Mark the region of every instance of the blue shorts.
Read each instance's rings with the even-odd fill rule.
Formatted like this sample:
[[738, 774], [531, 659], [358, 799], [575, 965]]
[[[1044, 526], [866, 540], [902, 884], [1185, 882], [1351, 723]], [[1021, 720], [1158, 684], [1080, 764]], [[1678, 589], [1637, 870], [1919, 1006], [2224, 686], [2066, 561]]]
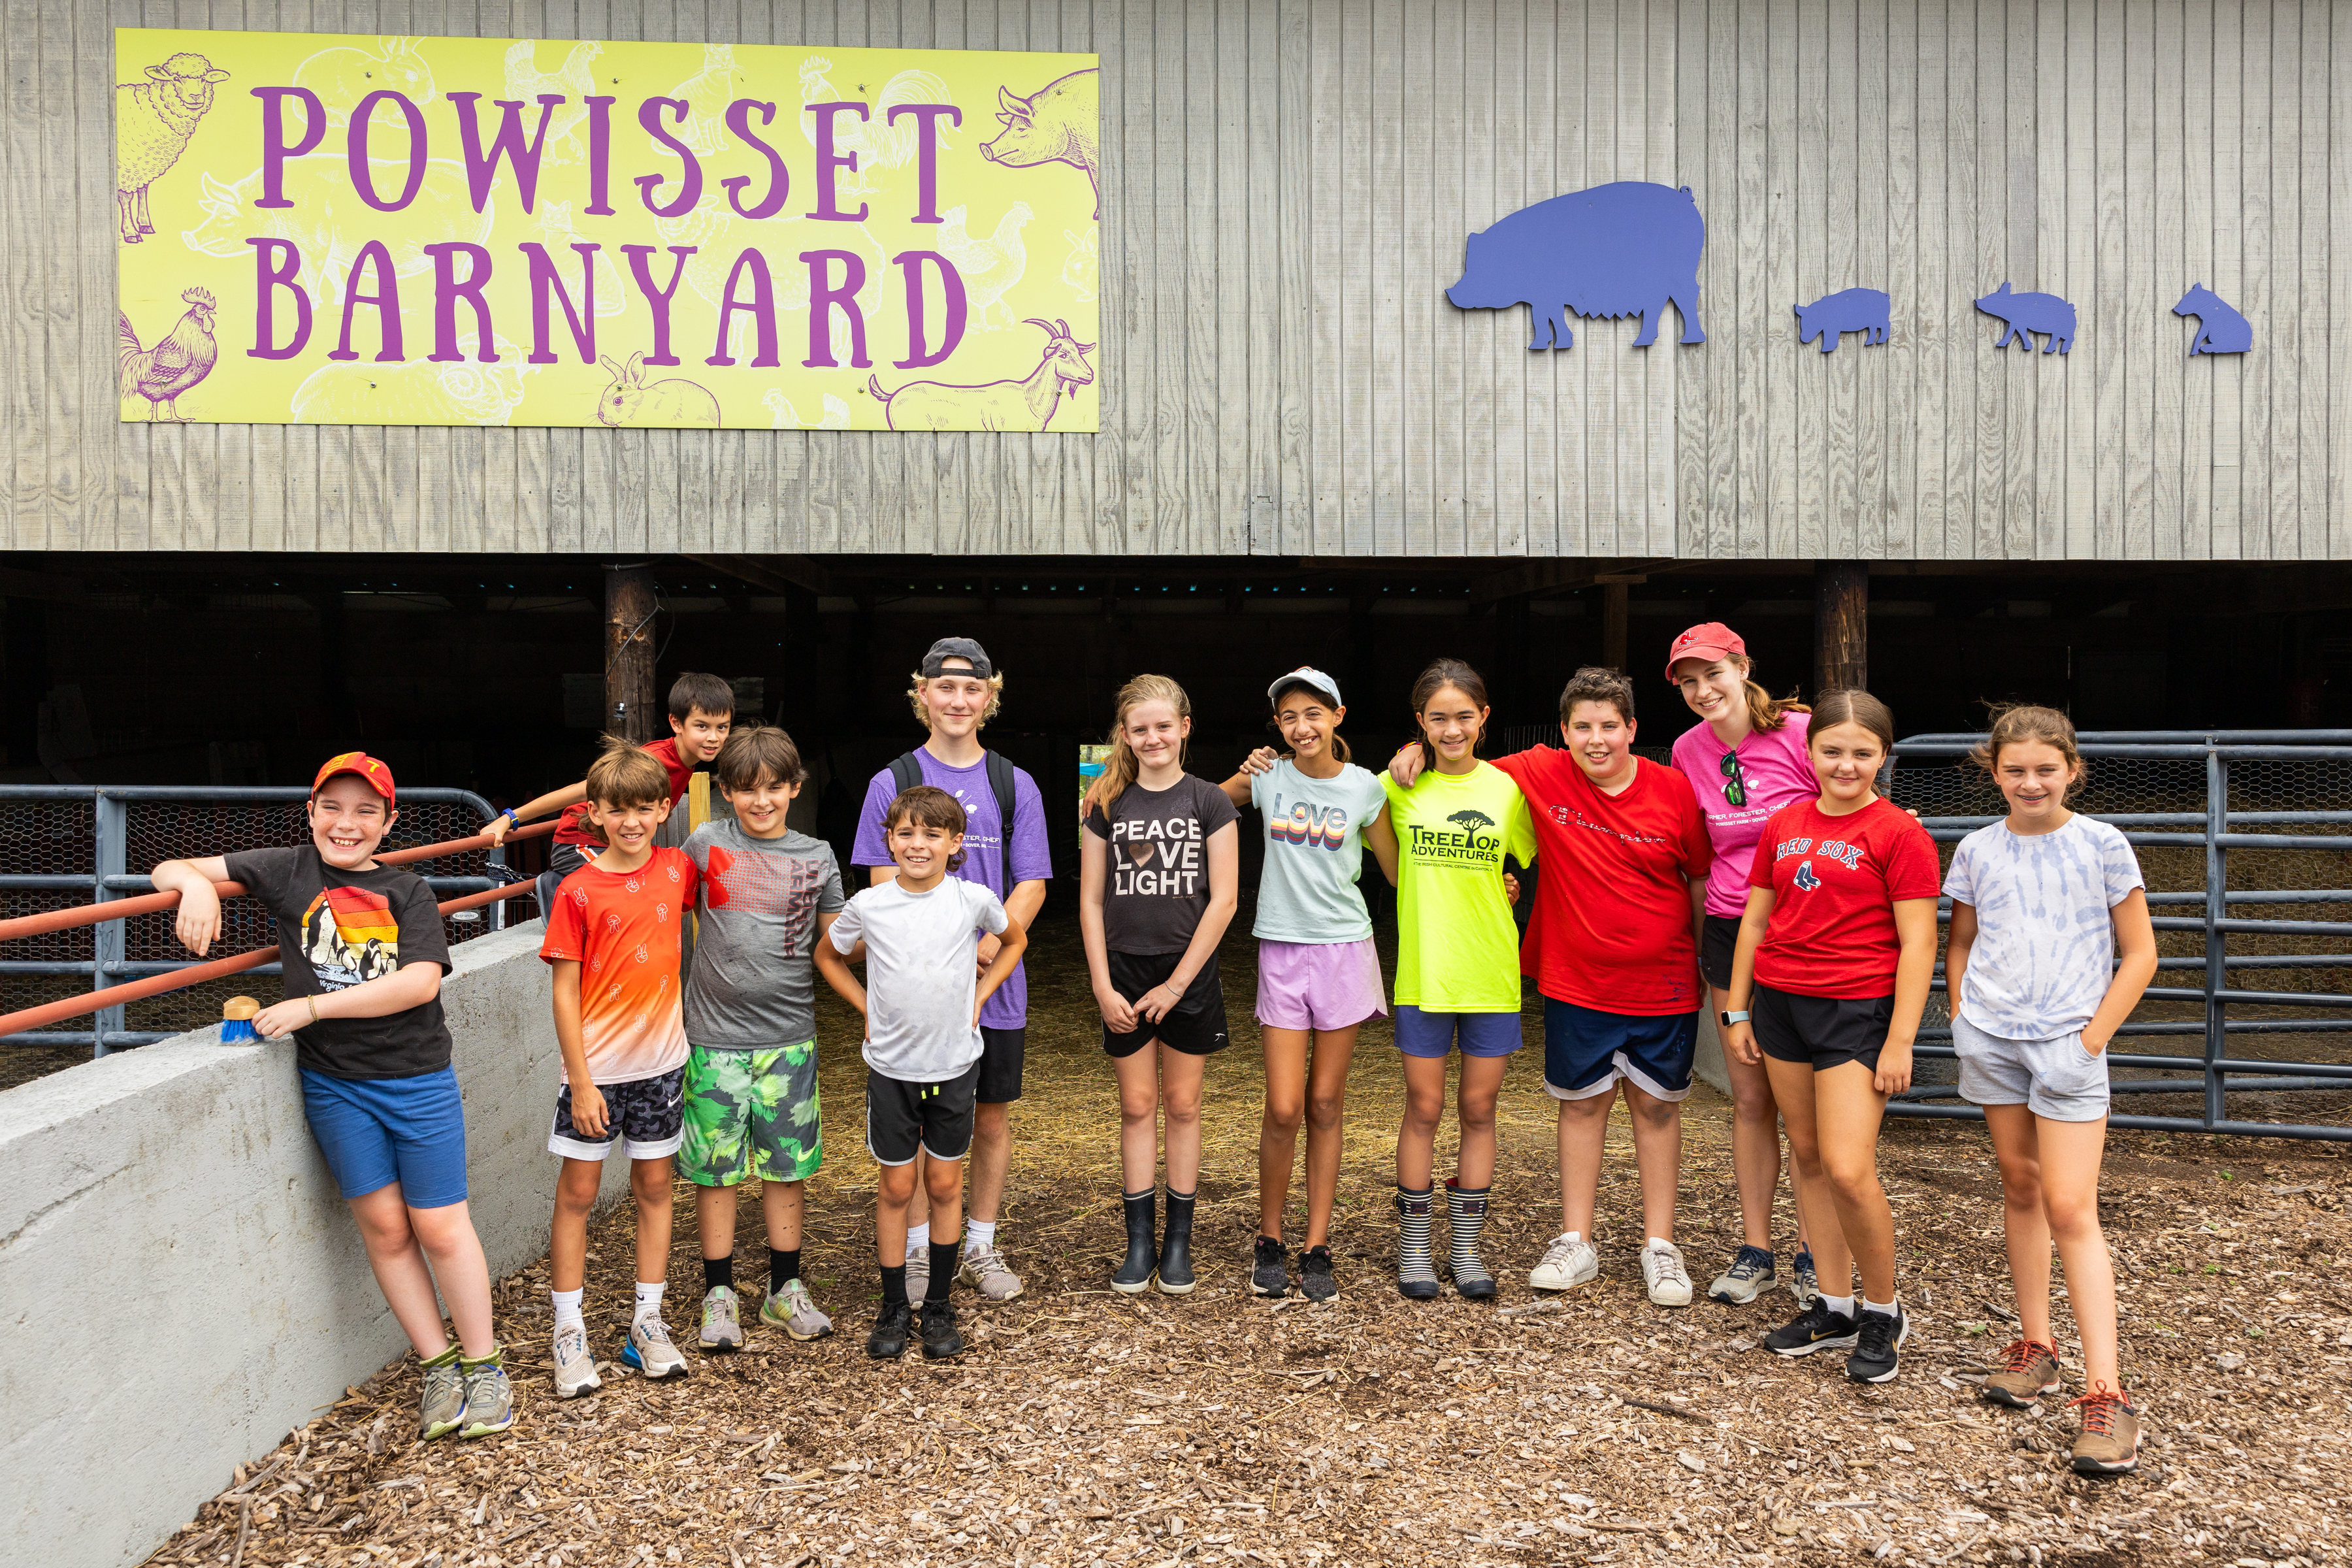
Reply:
[[348, 1202], [398, 1182], [406, 1207], [433, 1210], [467, 1200], [466, 1146], [462, 1100], [453, 1067], [436, 1072], [394, 1079], [349, 1080], [306, 1069], [300, 1071], [307, 1121], [342, 1196]]
[[1689, 1093], [1696, 1037], [1697, 1012], [1653, 1016], [1618, 1015], [1545, 998], [1545, 1088], [1556, 1100], [1575, 1100], [1609, 1093], [1621, 1077], [1660, 1100], [1679, 1101]]
[[1517, 1012], [1474, 1013], [1425, 1012], [1414, 1005], [1398, 1004], [1394, 1018], [1395, 1044], [1404, 1055], [1442, 1059], [1451, 1054], [1458, 1034], [1459, 1047], [1465, 1057], [1506, 1058], [1522, 1047], [1521, 1018]]

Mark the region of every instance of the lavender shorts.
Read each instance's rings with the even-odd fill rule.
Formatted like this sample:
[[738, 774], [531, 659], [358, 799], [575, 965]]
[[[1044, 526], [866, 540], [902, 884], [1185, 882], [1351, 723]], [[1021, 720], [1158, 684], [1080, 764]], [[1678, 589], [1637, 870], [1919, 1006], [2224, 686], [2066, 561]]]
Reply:
[[1262, 1026], [1281, 1029], [1326, 1031], [1349, 1027], [1387, 1010], [1377, 952], [1372, 939], [1343, 943], [1303, 943], [1260, 940], [1255, 1016]]

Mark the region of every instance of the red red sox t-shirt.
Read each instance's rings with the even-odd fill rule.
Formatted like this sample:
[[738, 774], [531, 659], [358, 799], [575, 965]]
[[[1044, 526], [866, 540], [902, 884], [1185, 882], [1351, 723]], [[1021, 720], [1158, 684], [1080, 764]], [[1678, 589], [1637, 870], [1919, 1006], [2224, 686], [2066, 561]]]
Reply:
[[1536, 903], [1520, 963], [1548, 998], [1619, 1015], [1656, 1017], [1695, 1011], [1700, 1005], [1689, 881], [1706, 879], [1713, 856], [1704, 821], [1690, 784], [1681, 773], [1637, 756], [1634, 781], [1614, 797], [1595, 787], [1569, 752], [1545, 747], [1496, 759], [1494, 765], [1513, 779], [1528, 800], [1538, 846]]
[[[661, 762], [668, 777], [673, 809], [688, 792], [696, 767], [681, 758], [676, 735], [647, 742], [642, 749]], [[584, 801], [565, 809], [552, 839], [552, 843], [602, 847], [605, 840], [589, 818], [590, 805]]]
[[1835, 817], [1821, 812], [1817, 801], [1801, 801], [1783, 807], [1768, 820], [1749, 870], [1750, 886], [1771, 889], [1776, 899], [1755, 964], [1755, 981], [1782, 992], [1834, 999], [1866, 999], [1892, 993], [1900, 949], [1892, 908], [1895, 901], [1937, 897], [1939, 867], [1934, 843], [1916, 819], [1881, 797], [1857, 812]]

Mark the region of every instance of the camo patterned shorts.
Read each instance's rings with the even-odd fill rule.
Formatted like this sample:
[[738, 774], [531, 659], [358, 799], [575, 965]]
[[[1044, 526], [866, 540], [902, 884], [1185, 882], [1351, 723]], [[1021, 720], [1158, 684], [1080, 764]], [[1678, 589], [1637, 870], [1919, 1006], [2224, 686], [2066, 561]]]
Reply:
[[814, 1040], [769, 1050], [728, 1050], [692, 1046], [685, 1071], [685, 1125], [677, 1159], [679, 1173], [698, 1186], [733, 1186], [749, 1178], [783, 1182], [803, 1181], [821, 1168], [822, 1153], [816, 1048]]

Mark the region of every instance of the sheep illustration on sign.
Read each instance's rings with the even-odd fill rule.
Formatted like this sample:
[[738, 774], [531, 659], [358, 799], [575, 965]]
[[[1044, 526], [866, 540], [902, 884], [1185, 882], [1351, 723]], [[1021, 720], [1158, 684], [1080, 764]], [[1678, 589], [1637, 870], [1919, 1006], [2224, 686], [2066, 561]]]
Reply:
[[2011, 283], [2005, 280], [1997, 290], [1974, 301], [1979, 310], [2004, 321], [2006, 330], [1993, 346], [2000, 350], [2014, 340], [2029, 351], [2033, 347], [2029, 333], [2044, 333], [2047, 339], [2042, 353], [2069, 353], [2076, 331], [2076, 312], [2073, 304], [2055, 295], [2039, 292], [2013, 293]]
[[143, 236], [155, 232], [148, 209], [148, 187], [176, 163], [215, 98], [215, 84], [228, 79], [230, 72], [214, 68], [204, 55], [182, 51], [145, 69], [150, 81], [117, 85], [118, 173], [117, 198], [120, 238], [126, 243], [140, 243]]
[[1862, 345], [1885, 344], [1889, 328], [1891, 303], [1886, 291], [1856, 287], [1823, 296], [1809, 305], [1800, 304], [1794, 307], [1799, 323], [1800, 345], [1821, 339], [1821, 353], [1827, 355], [1837, 347], [1840, 335], [1850, 331], [1863, 332]]
[[2200, 328], [2189, 351], [2190, 355], [2245, 353], [2252, 347], [2252, 328], [2245, 317], [2200, 283], [2194, 284], [2173, 309], [2175, 315], [2198, 317]]
[[1706, 341], [1697, 315], [1697, 272], [1706, 228], [1690, 190], [1642, 182], [1620, 182], [1555, 196], [1524, 208], [1468, 237], [1464, 275], [1446, 293], [1450, 301], [1461, 309], [1499, 309], [1528, 304], [1535, 321], [1530, 350], [1570, 348], [1574, 341], [1566, 317], [1643, 320], [1633, 347], [1653, 344], [1666, 303], [1674, 303], [1684, 324], [1684, 344]]
[[965, 429], [1038, 432], [1047, 429], [1066, 386], [1073, 388], [1091, 383], [1095, 374], [1083, 357], [1097, 345], [1074, 342], [1066, 322], [1028, 320], [1049, 333], [1040, 365], [1026, 377], [966, 386], [925, 381], [907, 383], [888, 393], [869, 374], [870, 394], [882, 404], [892, 430], [944, 430]]

